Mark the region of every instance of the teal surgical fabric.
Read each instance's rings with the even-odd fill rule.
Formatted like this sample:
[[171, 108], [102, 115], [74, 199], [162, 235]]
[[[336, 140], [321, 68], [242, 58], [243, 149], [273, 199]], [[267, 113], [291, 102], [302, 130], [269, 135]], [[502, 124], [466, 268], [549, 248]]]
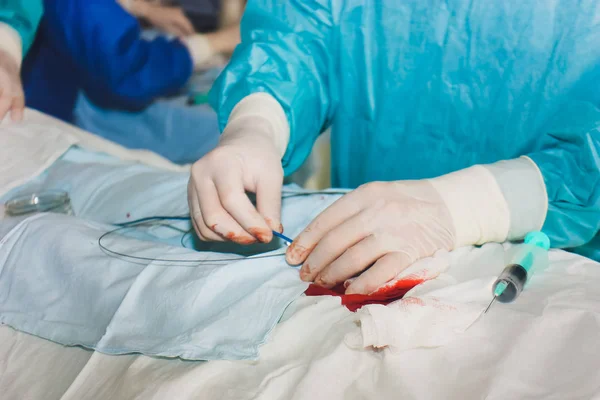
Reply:
[[332, 124], [332, 178], [335, 186], [352, 188], [369, 181], [432, 178], [471, 166], [528, 155], [541, 170], [547, 189], [549, 208], [543, 229], [556, 247], [578, 247], [590, 241], [598, 232], [600, 224], [600, 78], [600, 3], [593, 0], [530, 0], [457, 0], [453, 1], [391, 0], [257, 0], [249, 2], [242, 24], [242, 41], [225, 72], [220, 76], [211, 95], [223, 129], [234, 106], [247, 95], [264, 91], [275, 97], [286, 112], [291, 128], [290, 142], [282, 163], [288, 175], [303, 163], [319, 133]]
[[[254, 247], [253, 252], [281, 254], [271, 258], [245, 258], [240, 255], [252, 248], [223, 244], [196, 243], [190, 235], [181, 236], [192, 227], [190, 221], [162, 221], [180, 229], [176, 230], [160, 225], [140, 227], [110, 235], [101, 242], [111, 251], [141, 258], [135, 259], [106, 253], [99, 247], [99, 237], [114, 228], [110, 222], [125, 222], [159, 215], [178, 216], [189, 213], [186, 194], [189, 174], [161, 170], [139, 164], [129, 163], [74, 147], [38, 177], [0, 198], [0, 205], [13, 196], [51, 190], [68, 190], [76, 217], [53, 214], [39, 214], [28, 218], [18, 217], [0, 219], [0, 324], [66, 345], [79, 345], [108, 354], [140, 353], [153, 356], [178, 357], [191, 360], [256, 359], [263, 344], [289, 304], [302, 295], [309, 285], [300, 280], [297, 270], [286, 263], [283, 254], [285, 247], [282, 243]], [[283, 199], [282, 217], [288, 234], [295, 238], [310, 221], [340, 196], [304, 195]], [[215, 250], [236, 252], [230, 255]]]
[[37, 28], [43, 13], [42, 0], [0, 0], [0, 21], [9, 25], [19, 33], [22, 41], [23, 51], [23, 55], [25, 55], [33, 42]]

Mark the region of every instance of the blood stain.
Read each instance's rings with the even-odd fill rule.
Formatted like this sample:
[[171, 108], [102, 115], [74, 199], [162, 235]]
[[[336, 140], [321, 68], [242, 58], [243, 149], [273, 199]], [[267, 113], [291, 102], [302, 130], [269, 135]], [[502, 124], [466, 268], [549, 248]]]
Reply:
[[376, 296], [383, 295], [403, 289], [411, 289], [416, 286], [424, 282], [426, 279], [401, 279], [392, 284], [384, 286], [380, 288], [371, 294]]
[[402, 299], [402, 303], [407, 304], [415, 305], [424, 306], [426, 305], [424, 301], [422, 299], [414, 297], [410, 297]]
[[225, 236], [225, 238], [236, 243], [243, 245], [248, 245], [256, 242], [256, 239], [252, 237], [248, 237], [237, 235], [236, 234], [232, 232], [228, 232]]
[[268, 238], [271, 233], [270, 231], [265, 231], [264, 229], [258, 228], [249, 228], [248, 231], [250, 234], [262, 242], [265, 243], [269, 242]]

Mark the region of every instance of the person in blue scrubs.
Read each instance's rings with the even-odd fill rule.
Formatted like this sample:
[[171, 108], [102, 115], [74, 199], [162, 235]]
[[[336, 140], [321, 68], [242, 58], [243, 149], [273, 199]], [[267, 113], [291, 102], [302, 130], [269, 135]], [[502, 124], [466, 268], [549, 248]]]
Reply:
[[[144, 113], [157, 99], [177, 94], [187, 83], [194, 72], [204, 68], [215, 55], [233, 48], [237, 42], [224, 42], [218, 34], [197, 34], [174, 40], [161, 35], [149, 40], [142, 37], [142, 31], [137, 19], [114, 0], [46, 0], [44, 14], [36, 40], [23, 66], [23, 78], [29, 106], [68, 122], [73, 122], [78, 93], [82, 90], [93, 107], [111, 112], [117, 111], [134, 118], [142, 113], [138, 126], [131, 126], [119, 136], [112, 136], [110, 130], [95, 132], [129, 147], [151, 149], [176, 162], [189, 162], [213, 148], [218, 134], [214, 115], [200, 112], [182, 106], [183, 111], [175, 113], [160, 107], [150, 115]], [[156, 130], [149, 133], [141, 129], [149, 119]]]
[[23, 56], [29, 51], [42, 14], [42, 1], [8, 0], [1, 0], [0, 5], [0, 122], [9, 112], [13, 122], [22, 120], [25, 101], [20, 76], [20, 69]]
[[[290, 1], [258, 0], [249, 3], [242, 24], [242, 43], [213, 89], [213, 100], [223, 131], [218, 147], [193, 165], [189, 188], [189, 203], [198, 235], [204, 240], [269, 241], [280, 226], [281, 179], [303, 163], [318, 135], [332, 125], [332, 175], [334, 185], [354, 189], [323, 212], [294, 241], [287, 251], [287, 262], [301, 265], [300, 278], [327, 287], [346, 282], [346, 293], [370, 293], [416, 261], [440, 251], [470, 245], [521, 239], [527, 232], [542, 229], [557, 248], [572, 248], [600, 260], [600, 250], [589, 248], [600, 228], [600, 50], [596, 44], [600, 36], [600, 2], [475, 0], [435, 1], [305, 0]], [[256, 209], [245, 196], [245, 190], [257, 193]]]

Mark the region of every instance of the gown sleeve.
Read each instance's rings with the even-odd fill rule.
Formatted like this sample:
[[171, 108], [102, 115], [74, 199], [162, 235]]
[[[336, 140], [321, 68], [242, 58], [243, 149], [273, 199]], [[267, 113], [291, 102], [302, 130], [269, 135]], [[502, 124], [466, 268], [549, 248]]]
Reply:
[[103, 91], [118, 99], [135, 106], [147, 103], [157, 97], [169, 94], [184, 86], [193, 73], [193, 63], [188, 50], [179, 40], [170, 40], [164, 37], [159, 37], [153, 40], [146, 40], [141, 37], [141, 29], [136, 19], [125, 11], [116, 1], [96, 0], [46, 0], [44, 17], [50, 40], [59, 51], [74, 62], [86, 82], [85, 89], [90, 98], [94, 99], [94, 91]]
[[596, 114], [595, 118], [581, 118], [588, 121], [599, 121], [598, 126], [589, 126], [582, 129], [572, 129], [578, 124], [570, 124], [570, 129], [546, 135], [544, 149], [528, 155], [539, 168], [544, 180], [548, 197], [548, 210], [543, 229], [549, 235], [554, 247], [567, 248], [577, 247], [589, 242], [597, 235], [600, 229], [600, 108], [588, 104], [573, 111], [573, 115], [581, 116], [582, 111]]
[[33, 42], [39, 22], [42, 16], [43, 10], [42, 0], [0, 0], [0, 22], [7, 24], [18, 32], [21, 38], [22, 44], [22, 54], [24, 58]]
[[270, 94], [279, 102], [286, 114], [290, 128], [290, 138], [287, 149], [282, 161], [286, 176], [296, 170], [308, 156], [317, 137], [329, 125], [334, 114], [337, 102], [336, 80], [337, 72], [333, 60], [333, 14], [328, 0], [286, 0], [255, 0], [248, 3], [242, 22], [242, 42], [236, 49], [228, 66], [216, 82], [210, 95], [212, 105], [218, 112], [221, 131], [225, 127], [232, 109], [244, 98], [250, 94], [262, 92]]

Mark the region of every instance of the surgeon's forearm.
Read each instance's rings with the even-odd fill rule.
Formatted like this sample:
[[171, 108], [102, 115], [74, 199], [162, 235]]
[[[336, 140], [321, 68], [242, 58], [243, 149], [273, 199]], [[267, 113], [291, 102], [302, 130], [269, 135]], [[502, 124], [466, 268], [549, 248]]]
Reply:
[[229, 54], [233, 52], [236, 47], [240, 42], [240, 27], [239, 23], [234, 25], [217, 31], [216, 32], [206, 33], [205, 36], [211, 44], [211, 45], [215, 50], [216, 52], [224, 54]]
[[548, 235], [555, 246], [561, 248], [574, 248], [588, 243], [600, 234], [600, 158], [597, 153], [600, 146], [600, 138], [598, 134], [598, 125], [592, 117], [581, 125], [590, 129], [581, 132], [579, 126], [573, 125], [572, 130], [566, 129], [560, 129], [552, 132], [543, 149], [532, 153], [528, 155], [538, 167], [544, 179], [547, 190], [549, 208], [544, 224], [544, 231]]
[[483, 244], [487, 242], [500, 242], [523, 238], [527, 232], [541, 229], [545, 219], [548, 205], [545, 185], [538, 168], [530, 159], [524, 157], [517, 159], [502, 161], [488, 165], [478, 165], [430, 180], [448, 207], [456, 230], [456, 247], [472, 244]]
[[213, 61], [219, 53], [215, 45], [210, 39], [210, 38], [203, 34], [195, 34], [181, 39], [188, 50], [194, 66], [194, 70], [197, 71], [210, 68], [214, 64]]
[[0, 49], [7, 53], [14, 59], [18, 66], [22, 65], [21, 64], [22, 58], [22, 42], [21, 38], [19, 34], [16, 30], [6, 23], [0, 22]]
[[239, 24], [219, 31], [205, 34], [197, 34], [186, 37], [182, 39], [183, 43], [187, 46], [193, 61], [195, 70], [209, 68], [215, 57], [225, 54], [231, 54], [240, 41]]
[[[26, 55], [33, 42], [38, 26], [42, 16], [44, 7], [42, 0], [20, 0], [16, 1], [0, 1], [0, 23], [5, 24], [15, 30], [19, 38], [19, 42], [22, 46], [19, 52], [18, 58], [20, 63], [21, 59]], [[6, 51], [13, 52], [3, 47], [6, 40], [13, 41], [8, 39], [4, 32], [0, 37], [0, 47]]]
[[269, 94], [265, 93], [254, 93], [241, 100], [234, 108], [231, 113], [227, 124], [222, 134], [221, 141], [236, 139], [242, 136], [253, 137], [251, 136], [261, 135], [269, 139], [276, 147], [281, 157], [285, 154], [289, 142], [290, 134], [290, 129], [287, 117], [283, 109], [277, 100]]

